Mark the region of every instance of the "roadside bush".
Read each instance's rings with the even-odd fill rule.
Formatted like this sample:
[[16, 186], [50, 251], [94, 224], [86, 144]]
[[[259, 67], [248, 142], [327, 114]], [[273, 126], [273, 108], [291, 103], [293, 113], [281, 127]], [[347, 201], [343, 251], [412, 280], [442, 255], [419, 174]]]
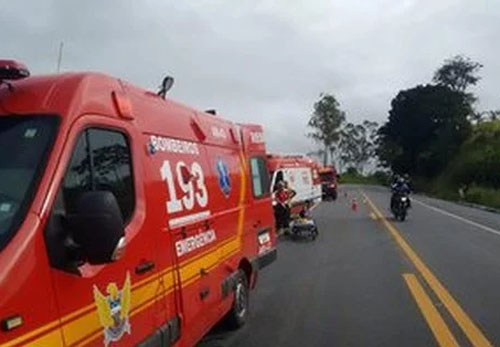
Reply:
[[375, 181], [379, 184], [387, 186], [390, 184], [390, 177], [389, 173], [385, 171], [377, 170], [371, 175]]
[[500, 208], [500, 121], [488, 121], [475, 126], [472, 135], [464, 142], [459, 151], [447, 168], [436, 179], [415, 178], [414, 182], [416, 189], [446, 200], [463, 200], [477, 204]]
[[358, 173], [356, 169], [352, 170], [347, 169], [346, 173], [342, 174], [339, 181], [341, 183], [361, 184], [384, 185], [389, 185], [390, 181], [390, 177], [388, 173], [384, 171], [377, 171], [372, 174], [368, 175], [363, 175]]
[[445, 175], [449, 177], [449, 182], [457, 187], [464, 184], [469, 185], [475, 184], [480, 186], [491, 187], [498, 189], [500, 188], [500, 121], [492, 121], [479, 124], [474, 130], [473, 135], [464, 143], [455, 159], [446, 170]]
[[348, 167], [346, 171], [346, 174], [350, 176], [359, 176], [359, 172], [358, 172], [357, 168], [353, 167]]
[[500, 190], [480, 186], [472, 185], [468, 190], [465, 196], [465, 200], [469, 202], [492, 207], [500, 209]]
[[369, 178], [361, 175], [355, 174], [354, 175], [346, 172], [346, 173], [341, 175], [339, 181], [340, 184], [374, 184], [375, 182], [369, 180]]

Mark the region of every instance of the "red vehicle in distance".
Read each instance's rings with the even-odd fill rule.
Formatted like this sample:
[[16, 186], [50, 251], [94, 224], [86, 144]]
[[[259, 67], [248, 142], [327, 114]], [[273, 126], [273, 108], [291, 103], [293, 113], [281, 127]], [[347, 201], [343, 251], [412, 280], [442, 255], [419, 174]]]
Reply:
[[319, 175], [321, 183], [322, 194], [323, 200], [336, 200], [338, 195], [338, 175], [335, 167], [331, 166], [326, 166], [328, 167], [323, 167], [319, 169]]

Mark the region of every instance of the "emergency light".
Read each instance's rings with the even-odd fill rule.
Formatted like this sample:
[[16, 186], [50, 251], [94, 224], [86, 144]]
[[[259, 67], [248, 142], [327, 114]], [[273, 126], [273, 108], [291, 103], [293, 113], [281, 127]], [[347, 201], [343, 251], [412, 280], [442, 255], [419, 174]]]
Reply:
[[26, 66], [24, 64], [17, 62], [13, 60], [0, 60], [0, 82], [7, 80], [17, 80], [29, 77], [30, 73]]

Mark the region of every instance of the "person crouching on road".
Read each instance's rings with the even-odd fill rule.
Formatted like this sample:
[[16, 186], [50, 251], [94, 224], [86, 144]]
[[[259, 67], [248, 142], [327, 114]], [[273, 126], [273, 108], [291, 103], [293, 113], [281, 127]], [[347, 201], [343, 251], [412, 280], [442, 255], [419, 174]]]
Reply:
[[309, 200], [305, 202], [305, 204], [299, 214], [299, 218], [303, 220], [313, 220], [311, 210], [313, 206], [313, 203]]

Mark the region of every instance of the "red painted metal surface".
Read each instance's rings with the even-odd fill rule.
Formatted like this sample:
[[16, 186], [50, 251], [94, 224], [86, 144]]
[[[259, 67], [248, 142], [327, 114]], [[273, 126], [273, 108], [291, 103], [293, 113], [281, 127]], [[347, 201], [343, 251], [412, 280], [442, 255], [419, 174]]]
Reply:
[[[131, 307], [128, 317], [131, 327], [114, 344], [128, 346], [140, 342], [171, 319], [179, 317], [181, 324], [179, 346], [192, 346], [228, 311], [232, 303], [232, 295], [222, 297], [221, 286], [225, 278], [240, 268], [245, 268], [261, 254], [275, 248], [274, 225], [270, 194], [258, 199], [253, 196], [249, 159], [253, 157], [266, 157], [262, 126], [254, 125], [237, 125], [218, 116], [214, 117], [101, 74], [69, 73], [60, 75], [31, 77], [12, 82], [14, 91], [0, 85], [0, 117], [7, 115], [57, 115], [60, 119], [60, 125], [43, 174], [24, 221], [6, 247], [0, 251], [0, 319], [19, 314], [24, 321], [22, 326], [10, 331], [0, 331], [0, 342], [20, 346], [50, 341], [50, 345], [103, 345], [105, 337], [95, 301], [96, 290], [107, 296], [108, 285], [114, 283], [120, 291], [126, 287], [126, 278], [130, 275], [131, 289]], [[126, 227], [126, 250], [123, 258], [113, 263], [96, 266], [86, 264], [80, 268], [81, 276], [50, 268], [44, 237], [45, 229], [77, 139], [83, 130], [92, 127], [118, 130], [127, 136], [131, 150], [135, 196], [135, 210]], [[258, 242], [258, 234], [269, 229], [271, 241], [264, 250]], [[156, 264], [150, 272], [136, 273], [137, 267], [149, 262]], [[173, 186], [168, 185], [168, 174], [172, 174]], [[255, 280], [255, 273], [250, 272], [251, 281]]]

